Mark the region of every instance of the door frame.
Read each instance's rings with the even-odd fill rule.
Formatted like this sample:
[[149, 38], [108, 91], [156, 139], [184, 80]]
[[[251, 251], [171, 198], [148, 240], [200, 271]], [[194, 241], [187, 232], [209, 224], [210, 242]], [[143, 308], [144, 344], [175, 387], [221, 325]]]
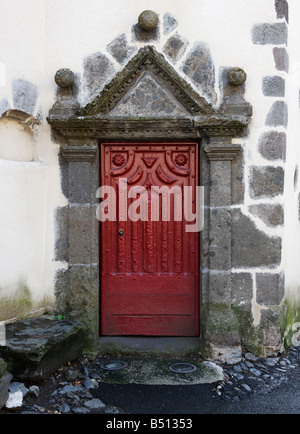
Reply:
[[[68, 267], [57, 271], [55, 281], [55, 310], [77, 317], [86, 324], [86, 351], [97, 351], [100, 333], [99, 314], [99, 289], [100, 285], [99, 264], [99, 222], [95, 217], [98, 204], [96, 192], [100, 185], [99, 144], [103, 142], [138, 142], [157, 141], [181, 142], [188, 141], [199, 141], [200, 177], [200, 185], [206, 186], [205, 193], [205, 226], [200, 235], [200, 292], [199, 296], [200, 308], [200, 344], [203, 354], [210, 354], [212, 345], [220, 346], [228, 334], [232, 335], [231, 321], [233, 313], [231, 307], [231, 231], [227, 236], [227, 250], [219, 251], [208, 241], [215, 237], [214, 215], [210, 211], [211, 206], [221, 206], [218, 197], [222, 196], [222, 206], [231, 206], [232, 177], [231, 170], [232, 162], [241, 149], [240, 145], [231, 143], [232, 137], [241, 134], [241, 126], [234, 124], [225, 128], [223, 122], [214, 125], [198, 124], [189, 120], [147, 119], [141, 120], [131, 119], [127, 120], [71, 118], [66, 120], [56, 119], [49, 120], [55, 132], [60, 134], [60, 167], [63, 192], [68, 199], [68, 206], [57, 210], [57, 223], [62, 229], [62, 235], [58, 241], [64, 247], [62, 260], [67, 262]], [[228, 318], [225, 335], [217, 329], [219, 324], [210, 324], [210, 319], [218, 317], [221, 307], [225, 323]], [[221, 300], [213, 300], [217, 283], [225, 288]], [[227, 265], [215, 275], [216, 264], [221, 261]], [[227, 220], [221, 223], [227, 229], [231, 224], [229, 215]], [[228, 192], [225, 197], [220, 188]], [[213, 181], [221, 179], [221, 184]], [[233, 330], [236, 334], [236, 325]]]

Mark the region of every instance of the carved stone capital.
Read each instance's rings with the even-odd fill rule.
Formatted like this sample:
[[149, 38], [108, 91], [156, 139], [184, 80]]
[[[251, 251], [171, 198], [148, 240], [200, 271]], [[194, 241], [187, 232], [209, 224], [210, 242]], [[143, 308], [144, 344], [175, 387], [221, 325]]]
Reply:
[[239, 153], [241, 149], [241, 145], [235, 144], [210, 144], [204, 146], [203, 149], [205, 152], [207, 156], [210, 161], [233, 161], [238, 153]]
[[83, 145], [77, 146], [67, 145], [63, 145], [61, 148], [61, 154], [64, 160], [68, 161], [69, 162], [89, 162], [93, 161], [97, 152], [97, 146], [95, 145]]

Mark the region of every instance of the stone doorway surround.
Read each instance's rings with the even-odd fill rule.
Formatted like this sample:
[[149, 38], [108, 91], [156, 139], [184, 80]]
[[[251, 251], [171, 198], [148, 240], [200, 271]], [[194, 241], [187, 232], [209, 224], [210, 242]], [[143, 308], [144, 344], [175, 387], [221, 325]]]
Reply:
[[[103, 142], [166, 141], [198, 141], [200, 154], [200, 185], [205, 186], [205, 226], [200, 235], [201, 241], [200, 260], [201, 264], [200, 341], [203, 355], [212, 358], [239, 356], [241, 349], [238, 321], [232, 309], [231, 280], [232, 256], [232, 219], [231, 212], [233, 184], [232, 163], [241, 149], [240, 145], [232, 142], [232, 138], [243, 137], [251, 120], [252, 108], [243, 98], [246, 73], [238, 68], [227, 69], [227, 85], [223, 100], [218, 111], [194, 90], [152, 46], [144, 46], [102, 91], [93, 101], [84, 107], [80, 107], [74, 96], [74, 75], [69, 69], [62, 69], [57, 72], [55, 79], [59, 87], [58, 97], [47, 119], [52, 128], [53, 136], [60, 146], [60, 163], [64, 192], [68, 199], [68, 206], [57, 214], [58, 221], [63, 220], [64, 230], [59, 242], [64, 248], [65, 259], [68, 263], [68, 270], [58, 271], [56, 285], [56, 310], [80, 317], [87, 326], [87, 348], [91, 350], [97, 345], [99, 334], [99, 275], [100, 253], [99, 223], [96, 217], [97, 200], [96, 193], [99, 185], [99, 144]], [[161, 96], [167, 104], [158, 105], [156, 111], [147, 115], [147, 102], [136, 101], [137, 89]]]

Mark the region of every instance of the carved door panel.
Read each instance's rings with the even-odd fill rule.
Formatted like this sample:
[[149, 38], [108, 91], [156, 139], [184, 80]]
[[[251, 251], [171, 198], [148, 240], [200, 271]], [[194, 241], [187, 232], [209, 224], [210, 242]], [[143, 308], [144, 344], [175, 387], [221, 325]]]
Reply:
[[[101, 223], [102, 268], [101, 273], [101, 334], [106, 335], [199, 336], [199, 232], [186, 232], [186, 225], [192, 223], [186, 221], [183, 207], [184, 199], [183, 191], [185, 186], [192, 187], [192, 206], [195, 213], [196, 184], [198, 186], [198, 148], [196, 143], [171, 144], [167, 143], [103, 143], [101, 147], [101, 186], [112, 186], [116, 194], [116, 213]], [[163, 202], [163, 194], [156, 202], [156, 219], [151, 213], [154, 207], [151, 196], [155, 187], [175, 187], [169, 196], [170, 201]], [[142, 186], [147, 194], [141, 201], [142, 194], [134, 195]], [[130, 212], [136, 209], [136, 216]]]

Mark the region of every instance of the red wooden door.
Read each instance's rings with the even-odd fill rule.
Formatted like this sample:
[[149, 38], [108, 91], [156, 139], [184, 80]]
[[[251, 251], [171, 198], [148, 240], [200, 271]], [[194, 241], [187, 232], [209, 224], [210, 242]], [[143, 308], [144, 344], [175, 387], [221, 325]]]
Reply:
[[[116, 194], [116, 215], [101, 223], [102, 268], [101, 273], [101, 334], [106, 335], [199, 336], [199, 232], [186, 232], [186, 221], [182, 210], [183, 218], [181, 222], [178, 216], [180, 201], [174, 204], [176, 192], [170, 195], [169, 217], [161, 195], [159, 195], [159, 216], [156, 222], [151, 217], [151, 186], [170, 187], [179, 186], [183, 193], [185, 186], [192, 186], [193, 206], [195, 206], [196, 185], [198, 185], [198, 148], [196, 143], [171, 144], [167, 143], [103, 143], [101, 147], [101, 185], [112, 186]], [[143, 186], [147, 192], [147, 200], [142, 201], [138, 208], [136, 202], [140, 195], [125, 198], [124, 194], [130, 195], [129, 190], [137, 186]], [[123, 213], [132, 206], [138, 212], [148, 212], [148, 221], [142, 213], [143, 220], [134, 221]], [[127, 200], [127, 208], [121, 209], [122, 200]], [[121, 189], [120, 179], [127, 180]]]

